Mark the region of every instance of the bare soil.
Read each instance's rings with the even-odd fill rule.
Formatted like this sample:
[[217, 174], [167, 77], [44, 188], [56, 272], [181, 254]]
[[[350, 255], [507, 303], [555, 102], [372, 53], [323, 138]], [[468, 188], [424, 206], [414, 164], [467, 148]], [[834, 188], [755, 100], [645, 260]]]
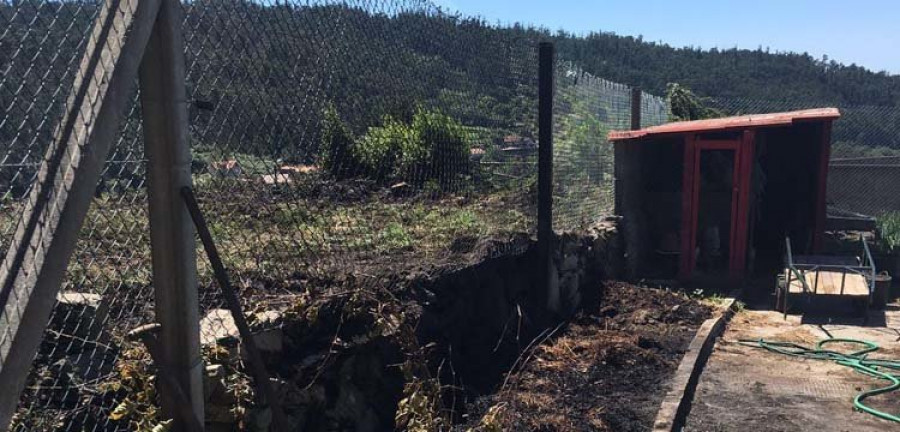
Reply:
[[[759, 431], [799, 432], [804, 431], [881, 431], [898, 429], [895, 424], [853, 410], [853, 398], [865, 389], [880, 387], [886, 383], [862, 375], [832, 362], [789, 357], [738, 344], [741, 339], [763, 339], [792, 342], [811, 347], [828, 336], [863, 339], [878, 343], [884, 349], [872, 354], [871, 358], [896, 358], [900, 320], [896, 310], [889, 309], [883, 318], [887, 325], [868, 327], [862, 325], [862, 321], [844, 320], [839, 324], [804, 324], [800, 316], [788, 316], [786, 321], [781, 313], [769, 311], [746, 311], [733, 318], [724, 336], [718, 343], [701, 377], [685, 430], [694, 432]], [[893, 413], [900, 412], [900, 401], [894, 393], [872, 397], [866, 403], [877, 409]], [[843, 350], [851, 348], [834, 345], [835, 349]]]
[[649, 430], [667, 388], [667, 384], [697, 329], [711, 314], [713, 309], [681, 294], [634, 286], [623, 282], [609, 282], [596, 313], [580, 317], [534, 350], [524, 352], [520, 367], [513, 371], [499, 391], [476, 402], [476, 407], [471, 410], [469, 425], [487, 430], [491, 428], [520, 431], [640, 431]]

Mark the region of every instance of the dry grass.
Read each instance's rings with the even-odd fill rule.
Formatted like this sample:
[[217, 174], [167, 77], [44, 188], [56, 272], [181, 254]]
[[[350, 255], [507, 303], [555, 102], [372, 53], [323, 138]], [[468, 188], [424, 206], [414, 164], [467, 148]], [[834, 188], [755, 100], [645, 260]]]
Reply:
[[[713, 308], [687, 296], [658, 290], [637, 288], [620, 283], [614, 283], [607, 288], [597, 316], [586, 316], [572, 323], [557, 336], [538, 346], [521, 367], [517, 368], [501, 391], [482, 402], [490, 407], [473, 430], [525, 430], [570, 432], [581, 431], [641, 431], [649, 428], [663, 395], [663, 389], [697, 328], [710, 314]], [[499, 429], [490, 429], [487, 425], [498, 425]]]

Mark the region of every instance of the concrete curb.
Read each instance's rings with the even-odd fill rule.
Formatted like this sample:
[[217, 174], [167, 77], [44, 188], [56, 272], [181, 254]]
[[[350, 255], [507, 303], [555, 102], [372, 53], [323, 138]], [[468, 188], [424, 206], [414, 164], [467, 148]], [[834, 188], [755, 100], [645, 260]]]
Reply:
[[665, 396], [656, 417], [653, 428], [653, 432], [680, 432], [689, 414], [692, 400], [703, 369], [714, 347], [716, 338], [721, 335], [727, 323], [734, 314], [733, 307], [737, 296], [733, 296], [724, 303], [725, 308], [723, 312], [716, 317], [706, 320], [699, 328], [681, 362], [671, 382], [672, 388]]

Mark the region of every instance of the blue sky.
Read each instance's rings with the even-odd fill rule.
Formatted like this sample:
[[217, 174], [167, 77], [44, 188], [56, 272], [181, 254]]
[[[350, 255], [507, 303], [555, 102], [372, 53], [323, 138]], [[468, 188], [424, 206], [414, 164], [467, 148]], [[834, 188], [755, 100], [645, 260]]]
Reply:
[[776, 51], [807, 52], [820, 59], [823, 55], [845, 64], [855, 63], [877, 71], [885, 70], [893, 74], [900, 74], [900, 0], [593, 0], [434, 0], [437, 4], [466, 15], [478, 15], [493, 23], [508, 24], [516, 22], [536, 25], [554, 30], [562, 29], [579, 34], [600, 30], [625, 35], [643, 35], [644, 40], [664, 42], [676, 47], [689, 46], [755, 49], [760, 46]]

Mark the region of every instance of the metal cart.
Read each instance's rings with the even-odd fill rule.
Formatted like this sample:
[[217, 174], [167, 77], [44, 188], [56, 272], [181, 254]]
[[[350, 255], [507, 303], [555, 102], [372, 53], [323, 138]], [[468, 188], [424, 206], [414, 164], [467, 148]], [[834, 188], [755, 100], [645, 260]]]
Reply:
[[793, 255], [790, 238], [786, 238], [786, 253], [783, 280], [779, 282], [776, 292], [776, 309], [782, 310], [786, 319], [793, 297], [800, 297], [809, 300], [816, 296], [839, 296], [857, 298], [865, 303], [864, 311], [867, 315], [868, 309], [874, 289], [876, 270], [868, 245], [865, 240], [861, 239], [861, 256], [855, 257], [816, 255]]

